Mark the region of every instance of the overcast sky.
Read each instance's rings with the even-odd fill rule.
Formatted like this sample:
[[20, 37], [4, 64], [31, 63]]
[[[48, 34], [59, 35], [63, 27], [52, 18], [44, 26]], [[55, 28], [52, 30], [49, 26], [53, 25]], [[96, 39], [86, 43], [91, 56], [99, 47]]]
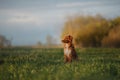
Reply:
[[50, 35], [57, 40], [54, 42], [60, 43], [60, 33], [67, 16], [82, 14], [86, 14], [91, 15], [100, 14], [105, 17], [108, 18], [113, 18], [119, 16], [120, 16], [120, 0], [0, 0], [0, 33], [10, 39], [11, 38], [13, 38], [12, 42], [14, 46], [15, 45], [29, 45], [36, 44], [36, 42], [40, 41], [44, 43], [45, 43], [46, 35]]

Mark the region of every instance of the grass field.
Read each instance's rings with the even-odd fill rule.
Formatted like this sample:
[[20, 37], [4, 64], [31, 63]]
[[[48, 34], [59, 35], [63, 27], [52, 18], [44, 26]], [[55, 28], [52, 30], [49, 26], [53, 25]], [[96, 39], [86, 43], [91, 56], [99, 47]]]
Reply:
[[105, 48], [107, 49], [101, 48], [92, 48], [80, 49], [76, 49], [79, 57], [79, 61], [74, 61], [71, 63], [69, 63], [65, 64], [63, 58], [63, 49], [35, 49], [25, 48], [27, 49], [19, 48], [15, 48], [11, 49], [0, 49], [0, 80], [120, 80], [120, 49], [113, 49]]

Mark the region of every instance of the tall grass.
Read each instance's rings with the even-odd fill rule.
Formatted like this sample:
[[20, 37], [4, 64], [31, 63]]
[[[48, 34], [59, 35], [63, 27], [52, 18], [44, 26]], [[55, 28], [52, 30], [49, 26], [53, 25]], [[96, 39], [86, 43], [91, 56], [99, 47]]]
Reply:
[[63, 49], [25, 49], [21, 48], [21, 49], [14, 48], [12, 49], [1, 49], [0, 52], [0, 80], [119, 80], [120, 78], [120, 49], [105, 49], [101, 48], [96, 49], [92, 48], [82, 49], [77, 49], [77, 52], [79, 57], [79, 61], [74, 61], [71, 63], [69, 63], [65, 64], [63, 58]]

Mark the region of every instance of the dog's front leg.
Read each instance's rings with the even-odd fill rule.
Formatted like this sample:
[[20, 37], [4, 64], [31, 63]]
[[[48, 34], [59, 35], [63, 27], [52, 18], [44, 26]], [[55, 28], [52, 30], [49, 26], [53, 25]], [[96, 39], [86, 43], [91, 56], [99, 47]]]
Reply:
[[64, 56], [64, 62], [67, 63], [68, 62], [68, 58], [65, 54]]
[[68, 57], [68, 62], [72, 62], [72, 55], [70, 53]]

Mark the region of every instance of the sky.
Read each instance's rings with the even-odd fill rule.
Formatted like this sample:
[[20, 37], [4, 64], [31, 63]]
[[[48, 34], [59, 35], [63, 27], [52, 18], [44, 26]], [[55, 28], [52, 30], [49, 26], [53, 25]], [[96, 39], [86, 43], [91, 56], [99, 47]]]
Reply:
[[46, 36], [48, 35], [52, 36], [55, 40], [55, 43], [60, 43], [60, 35], [65, 21], [67, 16], [78, 15], [93, 15], [100, 14], [106, 18], [114, 18], [120, 16], [120, 0], [0, 0], [0, 35], [4, 35], [5, 36], [9, 39], [12, 39], [12, 44], [15, 45], [33, 45], [37, 43], [39, 41], [43, 43], [47, 42], [46, 41]]

